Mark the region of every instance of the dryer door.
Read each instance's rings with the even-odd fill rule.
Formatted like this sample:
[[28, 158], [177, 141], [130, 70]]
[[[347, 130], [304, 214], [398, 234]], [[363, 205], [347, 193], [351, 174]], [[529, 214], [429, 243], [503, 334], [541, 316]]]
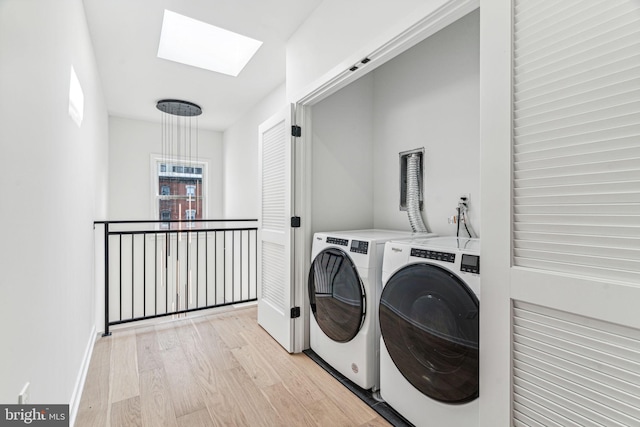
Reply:
[[447, 403], [462, 403], [475, 399], [478, 395], [479, 369], [479, 302], [475, 295], [464, 282], [446, 269], [430, 264], [415, 264], [405, 267], [392, 276], [383, 288], [379, 311], [382, 338], [390, 356], [397, 368], [412, 385], [430, 398]]
[[311, 265], [308, 282], [309, 295], [311, 308], [316, 321], [323, 332], [331, 339], [338, 342], [348, 342], [356, 336], [363, 322], [365, 314], [365, 297], [362, 282], [353, 263], [346, 253], [336, 248], [328, 248], [318, 254]]

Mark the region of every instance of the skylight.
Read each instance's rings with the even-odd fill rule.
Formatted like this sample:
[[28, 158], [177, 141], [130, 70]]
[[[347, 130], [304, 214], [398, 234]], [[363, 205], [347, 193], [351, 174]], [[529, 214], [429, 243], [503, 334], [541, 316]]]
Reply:
[[233, 76], [238, 75], [261, 46], [262, 42], [194, 19], [176, 13], [165, 9], [161, 36], [157, 56], [161, 58]]

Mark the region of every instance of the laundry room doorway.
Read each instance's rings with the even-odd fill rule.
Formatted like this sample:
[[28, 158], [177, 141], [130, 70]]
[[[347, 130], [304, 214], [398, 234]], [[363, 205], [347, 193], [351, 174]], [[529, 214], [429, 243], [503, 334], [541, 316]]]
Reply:
[[[386, 40], [378, 40], [366, 49], [371, 53], [362, 57], [356, 65], [346, 64], [343, 72], [336, 67], [303, 92], [289, 95], [289, 100], [295, 104], [262, 124], [259, 131], [259, 167], [261, 207], [258, 243], [259, 324], [290, 352], [300, 352], [309, 347], [310, 308], [307, 287], [313, 232], [322, 225], [323, 212], [331, 212], [330, 218], [345, 216], [355, 218], [355, 212], [335, 202], [324, 204], [323, 210], [317, 211], [317, 202], [314, 170], [331, 167], [314, 161], [314, 148], [317, 144], [314, 128], [316, 116], [313, 109], [322, 101], [365, 76], [370, 72], [418, 44], [478, 8], [478, 0], [448, 0], [421, 18], [417, 18], [412, 25]], [[346, 137], [351, 145], [355, 136], [364, 142], [363, 135], [356, 135], [347, 118], [361, 115], [362, 111], [351, 110], [344, 117], [341, 123], [347, 127]], [[325, 186], [338, 190], [350, 183], [343, 181], [332, 184], [325, 182]], [[270, 138], [278, 134], [282, 145], [268, 148]], [[357, 161], [348, 153], [342, 152], [341, 160]], [[362, 172], [355, 165], [351, 169], [352, 175]], [[358, 228], [371, 228], [372, 224], [361, 223]], [[296, 136], [291, 136], [290, 129], [295, 130]], [[275, 149], [278, 155], [269, 152], [271, 148]], [[370, 223], [374, 219], [369, 212]]]
[[[441, 145], [426, 151], [430, 162], [438, 168], [455, 160], [455, 179], [450, 179], [443, 190], [433, 186], [429, 195], [445, 193], [453, 198], [436, 206], [453, 208], [460, 193], [473, 193], [479, 206], [478, 117], [478, 69], [477, 58], [478, 2], [462, 0], [448, 2], [435, 13], [425, 16], [410, 29], [373, 48], [356, 63], [350, 63], [344, 70], [326, 78], [322, 84], [296, 100], [297, 123], [301, 125], [302, 143], [297, 143], [299, 171], [296, 182], [302, 198], [296, 201], [301, 208], [302, 228], [296, 232], [301, 238], [296, 241], [296, 291], [306, 295], [307, 276], [310, 269], [312, 240], [315, 232], [380, 228], [409, 231], [410, 225], [405, 212], [399, 210], [399, 192], [398, 153], [437, 142]], [[399, 96], [392, 93], [396, 87], [409, 92], [405, 104], [413, 111], [434, 105], [435, 114], [426, 117], [420, 116], [408, 127], [394, 127], [398, 117], [407, 118], [406, 109], [388, 105], [388, 100], [397, 101]], [[436, 108], [435, 98], [444, 92], [437, 88], [427, 93], [418, 85], [430, 81], [423, 75], [439, 77], [443, 87], [458, 89], [454, 96], [446, 96], [443, 102], [448, 108]], [[384, 89], [385, 99], [376, 96], [383, 92], [374, 90], [376, 75], [390, 80], [396, 69], [402, 70], [405, 64], [413, 67], [406, 79], [403, 73]], [[451, 123], [445, 135], [446, 140], [421, 131], [426, 122], [439, 128]], [[446, 222], [446, 214], [435, 213], [441, 227], [450, 235], [455, 234], [455, 228]], [[300, 306], [307, 329], [310, 315], [309, 300]], [[376, 145], [376, 141], [388, 135], [391, 142]], [[379, 205], [389, 210], [377, 215]], [[479, 229], [480, 222], [477, 216], [472, 218]], [[388, 149], [383, 152], [377, 148], [381, 145]], [[438, 120], [445, 116], [456, 120]], [[443, 154], [448, 162], [439, 161]], [[458, 184], [462, 189], [449, 189]], [[446, 72], [448, 66], [454, 72]]]

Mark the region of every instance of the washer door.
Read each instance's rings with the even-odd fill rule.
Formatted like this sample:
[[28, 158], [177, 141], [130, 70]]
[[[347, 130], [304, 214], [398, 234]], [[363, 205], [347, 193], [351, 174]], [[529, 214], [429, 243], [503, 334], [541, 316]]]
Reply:
[[328, 248], [319, 253], [314, 260], [311, 266], [309, 275], [308, 286], [311, 309], [318, 325], [327, 336], [336, 342], [348, 342], [356, 336], [364, 320], [365, 312], [365, 299], [363, 285], [354, 265], [346, 253], [336, 248]]
[[395, 365], [405, 378], [417, 389], [431, 398], [446, 403], [463, 403], [477, 398], [479, 383], [479, 303], [474, 293], [456, 276], [439, 266], [428, 264], [414, 264], [400, 270], [390, 278], [383, 289], [379, 310], [381, 333], [386, 347]]

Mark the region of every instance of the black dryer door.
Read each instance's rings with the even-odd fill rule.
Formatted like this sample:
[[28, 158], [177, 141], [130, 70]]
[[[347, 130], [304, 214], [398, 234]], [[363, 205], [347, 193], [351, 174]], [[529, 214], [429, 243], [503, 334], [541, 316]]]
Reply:
[[362, 283], [355, 266], [346, 253], [337, 248], [328, 248], [318, 254], [311, 265], [308, 282], [308, 288], [311, 308], [316, 321], [323, 332], [331, 339], [338, 342], [348, 342], [356, 336], [363, 322], [365, 314], [365, 297]]
[[479, 369], [478, 345], [479, 339], [479, 301], [467, 285], [455, 275], [445, 269], [433, 264], [414, 264], [403, 268], [394, 274], [384, 286], [379, 309], [381, 333], [386, 347], [395, 365], [405, 378], [417, 389], [431, 398], [446, 403], [465, 403], [478, 397]]

